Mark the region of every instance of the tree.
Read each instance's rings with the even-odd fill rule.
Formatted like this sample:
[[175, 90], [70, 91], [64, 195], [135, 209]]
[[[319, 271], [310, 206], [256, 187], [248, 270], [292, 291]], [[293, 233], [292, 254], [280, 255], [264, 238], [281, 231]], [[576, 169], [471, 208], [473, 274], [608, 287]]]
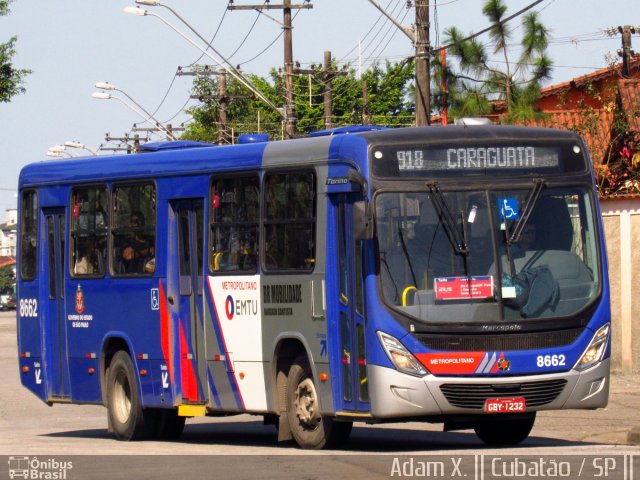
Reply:
[[[27, 69], [16, 69], [12, 63], [12, 59], [16, 52], [15, 45], [18, 37], [14, 36], [5, 43], [0, 43], [0, 102], [9, 102], [14, 96], [25, 92], [24, 83], [24, 79], [31, 71]], [[9, 4], [11, 0], [0, 0], [0, 16], [6, 16], [9, 12]]]
[[[332, 79], [333, 115], [335, 126], [361, 124], [364, 107], [362, 97], [362, 79], [368, 83], [369, 103], [366, 107], [372, 118], [372, 123], [380, 125], [397, 125], [413, 123], [414, 107], [411, 98], [410, 84], [413, 77], [413, 66], [410, 61], [396, 63], [386, 63], [385, 68], [375, 65], [358, 80], [354, 69], [346, 69]], [[230, 98], [227, 110], [228, 122], [236, 138], [240, 133], [268, 133], [271, 138], [280, 138], [282, 134], [282, 118], [278, 113], [253, 96], [235, 78], [227, 77], [227, 92]], [[312, 131], [324, 128], [323, 93], [325, 77], [320, 66], [311, 67], [316, 73], [309, 75], [297, 75], [293, 78], [297, 135], [305, 135]], [[218, 97], [218, 76], [203, 75], [195, 78], [193, 86], [194, 95], [200, 98], [203, 103], [188, 110], [194, 120], [180, 138], [216, 142], [218, 138], [220, 103]], [[272, 68], [269, 79], [253, 75], [248, 75], [252, 83], [278, 107], [284, 107], [284, 82], [277, 70]], [[338, 69], [332, 64], [332, 71]]]
[[[274, 138], [280, 135], [281, 119], [279, 114], [261, 100], [256, 98], [249, 90], [233, 77], [227, 74], [226, 83], [226, 90], [229, 101], [227, 109], [228, 123], [228, 128], [232, 128], [235, 137], [243, 133], [267, 133]], [[180, 138], [202, 141], [217, 142], [219, 137], [219, 116], [221, 103], [218, 97], [219, 77], [204, 75], [195, 77], [193, 85], [193, 95], [200, 98], [202, 103], [187, 110], [194, 120]], [[256, 75], [248, 74], [248, 78], [271, 102], [278, 106], [282, 106], [282, 98], [278, 91], [278, 85], [274, 86], [265, 79]]]
[[384, 70], [376, 64], [363, 74], [363, 79], [367, 82], [369, 94], [369, 111], [375, 124], [394, 126], [406, 125], [414, 123], [415, 107], [415, 91], [411, 87], [411, 81], [414, 77], [415, 63], [408, 61], [396, 63], [387, 62]]
[[7, 266], [0, 267], [0, 292], [10, 291], [13, 292], [13, 288], [15, 283], [14, 266], [11, 265]]
[[533, 107], [535, 101], [539, 96], [542, 82], [550, 78], [553, 63], [546, 54], [550, 32], [540, 23], [537, 12], [524, 15], [522, 25], [523, 33], [520, 43], [521, 52], [516, 62], [511, 48], [512, 30], [504, 21], [507, 8], [503, 0], [487, 0], [482, 12], [492, 24], [489, 34], [493, 49], [491, 53], [500, 57], [492, 61], [486, 47], [477, 37], [468, 39], [455, 27], [451, 27], [445, 31], [446, 42], [452, 45], [448, 52], [458, 60], [459, 72], [455, 73], [449, 66], [445, 71], [450, 89], [449, 102], [452, 115], [464, 116], [489, 114], [492, 101], [503, 101], [507, 114], [507, 122], [522, 122], [540, 115]]

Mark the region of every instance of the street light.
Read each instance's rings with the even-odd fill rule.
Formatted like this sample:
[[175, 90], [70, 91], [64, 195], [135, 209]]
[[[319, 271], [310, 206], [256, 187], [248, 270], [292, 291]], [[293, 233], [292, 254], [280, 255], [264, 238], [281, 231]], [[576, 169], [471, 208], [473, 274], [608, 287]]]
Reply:
[[[50, 156], [55, 156], [62, 157], [64, 153], [65, 155], [69, 157], [75, 156], [70, 153], [71, 152], [66, 151], [66, 147], [63, 145], [55, 145], [50, 147], [47, 151], [47, 155]], [[54, 155], [49, 155], [52, 154]]]
[[196, 30], [183, 18], [174, 10], [170, 7], [161, 3], [157, 0], [135, 0], [136, 3], [151, 6], [161, 6], [168, 9], [202, 41], [224, 61], [226, 65], [214, 57], [205, 49], [200, 46], [180, 30], [162, 16], [145, 9], [138, 7], [128, 6], [124, 8], [124, 12], [130, 14], [138, 16], [152, 16], [158, 18], [166, 25], [181, 36], [213, 61], [220, 67], [224, 69], [252, 92], [264, 102], [284, 117], [283, 109], [279, 108], [274, 104], [247, 79]]
[[73, 156], [70, 153], [63, 150], [57, 150], [52, 148], [54, 147], [52, 147], [47, 150], [47, 156], [53, 157], [64, 158], [69, 158]]
[[97, 155], [97, 151], [94, 149], [83, 144], [79, 142], [73, 141], [65, 141], [64, 144], [65, 147], [76, 148], [80, 148], [89, 151], [93, 155]]
[[168, 129], [161, 125], [161, 123], [150, 113], [123, 90], [118, 88], [114, 85], [107, 82], [96, 82], [95, 87], [100, 89], [116, 91], [121, 93], [128, 99], [151, 120], [165, 132], [169, 136], [173, 139], [175, 138]]
[[[92, 95], [93, 98], [103, 100], [114, 99], [119, 101], [140, 116], [146, 120], [144, 121], [149, 121], [155, 125], [158, 129], [166, 133], [169, 139], [176, 140], [175, 136], [170, 132], [163, 126], [152, 117], [147, 115], [144, 109], [137, 108], [133, 105], [120, 97], [116, 96], [103, 92], [94, 92]], [[139, 105], [135, 102], [132, 102], [137, 105]], [[128, 99], [130, 97], [127, 95]]]

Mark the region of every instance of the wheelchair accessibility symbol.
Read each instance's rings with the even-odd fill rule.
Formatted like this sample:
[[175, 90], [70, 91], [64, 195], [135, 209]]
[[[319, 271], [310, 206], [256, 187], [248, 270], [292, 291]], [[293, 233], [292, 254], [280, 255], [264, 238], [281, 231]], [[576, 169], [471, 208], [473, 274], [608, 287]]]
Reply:
[[160, 308], [159, 291], [160, 290], [156, 288], [152, 288], [151, 291], [151, 309], [154, 310], [159, 310]]
[[519, 210], [518, 199], [514, 197], [509, 198], [499, 198], [498, 200], [500, 208], [500, 218], [509, 220], [518, 219], [519, 217]]

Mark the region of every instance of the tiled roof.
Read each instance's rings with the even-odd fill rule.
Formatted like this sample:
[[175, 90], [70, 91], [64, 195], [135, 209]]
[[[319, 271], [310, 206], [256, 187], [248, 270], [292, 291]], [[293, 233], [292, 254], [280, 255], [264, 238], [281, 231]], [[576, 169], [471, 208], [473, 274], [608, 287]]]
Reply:
[[[555, 95], [563, 91], [590, 83], [613, 76], [620, 77], [621, 73], [622, 63], [609, 67], [607, 67], [579, 77], [576, 77], [569, 81], [551, 86], [546, 88], [541, 91], [541, 97]], [[630, 69], [638, 71], [640, 70], [640, 55], [632, 56], [630, 63]]]
[[621, 79], [618, 82], [622, 105], [624, 111], [629, 125], [629, 129], [636, 132], [640, 132], [640, 79]]
[[[545, 110], [546, 119], [528, 122], [528, 125], [534, 126], [556, 128], [577, 131], [582, 135], [586, 142], [594, 162], [598, 163], [607, 161], [611, 146], [611, 133], [614, 120], [614, 113], [607, 108], [594, 108], [590, 109]], [[541, 97], [550, 97], [563, 94], [568, 91], [594, 81], [611, 78], [616, 82], [619, 88], [623, 111], [625, 112], [631, 130], [640, 132], [640, 77], [640, 55], [636, 55], [631, 62], [631, 69], [636, 78], [628, 79], [619, 79], [621, 64], [596, 71], [573, 79], [569, 81], [546, 88], [541, 93]], [[501, 112], [505, 102], [494, 102], [494, 108], [496, 112]]]
[[0, 256], [0, 268], [5, 266], [12, 265], [16, 264], [16, 257], [14, 256]]
[[[585, 110], [566, 110], [560, 111], [546, 112], [546, 119], [529, 122], [528, 125], [533, 126], [570, 130], [579, 132], [585, 140], [592, 158], [596, 162], [602, 162], [605, 158], [607, 154], [611, 140], [611, 129], [614, 120], [614, 116], [613, 112], [602, 110], [593, 111], [591, 117], [585, 118]], [[588, 128], [584, 127], [588, 124]]]

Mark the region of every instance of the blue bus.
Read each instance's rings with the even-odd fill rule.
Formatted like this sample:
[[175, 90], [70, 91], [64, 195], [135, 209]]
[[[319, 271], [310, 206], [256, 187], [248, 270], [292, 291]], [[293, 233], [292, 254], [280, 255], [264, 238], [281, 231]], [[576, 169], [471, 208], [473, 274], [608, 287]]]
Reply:
[[611, 322], [605, 249], [591, 162], [584, 143], [576, 134], [557, 130], [499, 126], [456, 126], [400, 129], [360, 126], [315, 132], [307, 138], [270, 142], [258, 135], [243, 137], [238, 145], [224, 146], [181, 141], [146, 144], [138, 154], [34, 163], [23, 168], [19, 178], [18, 340], [21, 383], [46, 403], [102, 404], [107, 407], [109, 429], [119, 440], [180, 437], [186, 417], [255, 414], [278, 428], [278, 441], [294, 440], [303, 449], [338, 447], [347, 440], [354, 422], [420, 421], [444, 424], [444, 430], [471, 429], [488, 445], [512, 445], [527, 439], [539, 410], [602, 408], [608, 404]]

